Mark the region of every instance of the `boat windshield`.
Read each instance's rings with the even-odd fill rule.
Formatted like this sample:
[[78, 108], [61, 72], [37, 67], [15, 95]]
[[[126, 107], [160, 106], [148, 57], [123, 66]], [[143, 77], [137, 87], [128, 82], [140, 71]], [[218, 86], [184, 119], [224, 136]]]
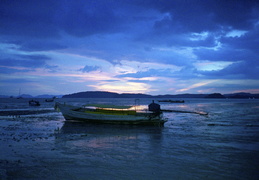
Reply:
[[115, 109], [124, 110], [122, 109], [128, 110], [133, 108], [135, 106], [123, 106], [113, 105], [99, 104], [87, 104], [83, 106], [86, 107], [91, 107], [95, 108], [110, 109]]

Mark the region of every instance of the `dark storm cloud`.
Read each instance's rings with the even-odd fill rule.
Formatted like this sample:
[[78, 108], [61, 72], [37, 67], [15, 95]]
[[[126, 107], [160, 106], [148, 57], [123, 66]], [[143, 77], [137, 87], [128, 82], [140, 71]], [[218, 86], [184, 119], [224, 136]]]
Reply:
[[[5, 67], [0, 67], [0, 70], [1, 74], [10, 74], [20, 72], [26, 72], [33, 71], [30, 69], [31, 70], [25, 69], [15, 69], [17, 68], [13, 69], [15, 68]], [[6, 81], [8, 81], [7, 79]]]
[[[1, 5], [0, 12], [1, 16], [0, 26], [1, 24], [0, 33], [13, 36], [17, 39], [26, 37], [31, 37], [39, 40], [29, 41], [23, 40], [21, 49], [30, 50], [39, 50], [60, 49], [70, 46], [54, 42], [49, 40], [48, 37], [59, 39], [61, 32], [65, 32], [74, 36], [82, 37], [101, 33], [104, 34], [120, 32], [125, 33], [132, 33], [137, 40], [155, 43], [155, 44], [160, 42], [169, 46], [176, 46], [187, 45], [192, 47], [199, 46], [215, 46], [215, 40], [213, 35], [203, 40], [194, 42], [187, 39], [183, 34], [190, 32], [197, 32], [225, 30], [230, 28], [237, 29], [249, 30], [258, 18], [258, 3], [252, 0], [248, 1], [231, 0], [227, 1], [223, 0], [211, 1], [179, 1], [181, 0], [169, 1], [152, 0], [144, 1], [127, 1], [117, 2], [109, 0], [105, 1], [98, 0], [94, 1], [85, 1], [81, 0], [75, 1], [63, 1], [59, 0], [55, 1], [48, 0], [44, 1], [15, 1], [1, 1]], [[137, 24], [141, 29], [141, 24], [135, 23], [144, 23], [149, 21], [153, 21], [153, 30], [146, 31], [144, 37], [142, 33], [138, 34], [137, 32], [133, 33], [133, 29]], [[164, 14], [163, 18], [149, 12], [150, 9]]]
[[0, 31], [1, 33], [18, 37], [20, 36], [25, 37], [23, 36], [30, 37], [50, 37], [57, 36], [58, 32], [53, 16], [58, 6], [57, 1], [47, 0], [42, 1], [38, 0], [33, 1], [23, 0], [2, 0], [0, 8], [0, 19], [1, 17], [0, 26], [1, 26]]
[[[183, 1], [179, 0], [173, 1], [163, 1], [156, 0], [152, 1], [140, 1], [140, 5], [155, 9], [165, 14], [163, 18], [154, 22], [153, 31], [149, 36], [140, 37], [140, 40], [155, 44], [163, 44], [168, 46], [179, 47], [183, 46], [194, 47], [213, 47], [219, 42], [226, 46], [227, 50], [230, 50], [229, 54], [234, 51], [235, 48], [243, 46], [245, 49], [256, 48], [258, 45], [258, 29], [255, 25], [259, 20], [259, 2], [254, 0], [249, 1], [231, 0], [227, 1], [223, 0], [211, 1]], [[235, 29], [248, 31], [248, 34], [239, 38], [223, 38], [222, 36], [228, 32]], [[195, 32], [198, 33], [205, 32], [209, 32], [209, 36], [204, 39], [195, 41], [191, 41], [186, 34]], [[211, 56], [210, 50], [203, 49], [199, 49], [195, 52], [199, 51], [206, 56]], [[224, 52], [220, 52], [222, 55], [227, 51], [223, 49]], [[229, 56], [224, 57], [226, 60]], [[246, 55], [242, 52], [243, 56]]]
[[61, 2], [56, 17], [59, 27], [68, 33], [77, 36], [84, 36], [101, 33], [110, 33], [118, 31], [119, 27], [117, 23], [123, 20], [112, 11], [117, 8], [117, 4], [121, 3], [112, 3], [112, 1], [96, 1], [65, 1]]
[[56, 71], [60, 69], [59, 66], [55, 65], [56, 66], [46, 64], [44, 67], [47, 71], [48, 69], [48, 72], [53, 73], [58, 72]]
[[248, 60], [258, 59], [258, 55], [254, 53], [249, 50], [243, 49], [235, 49], [228, 47], [217, 50], [209, 49], [205, 48], [201, 48], [194, 50], [194, 53], [199, 57], [197, 58], [201, 60], [220, 61], [228, 61], [235, 62], [239, 61]]
[[32, 41], [28, 41], [27, 39], [27, 41], [20, 43], [21, 48], [20, 49], [20, 50], [29, 51], [42, 51], [55, 50], [64, 49], [68, 47], [66, 45], [62, 45], [58, 43], [49, 41], [38, 40]]
[[[95, 70], [97, 74], [105, 73], [113, 78], [120, 77], [124, 83], [128, 81], [127, 77], [134, 77], [131, 79], [160, 76], [166, 79], [176, 79], [195, 83], [199, 80], [214, 79], [258, 79], [259, 56], [258, 52], [259, 42], [259, 0], [174, 0], [170, 1], [160, 0], [126, 0], [120, 1], [106, 0], [3, 0], [0, 3], [0, 65], [2, 74], [19, 72], [34, 71], [32, 74], [47, 72], [64, 74], [73, 72], [88, 73]], [[147, 62], [158, 66], [146, 68], [144, 72], [131, 73], [119, 76], [116, 72], [110, 72], [119, 67], [119, 72], [136, 72], [136, 61], [142, 65]], [[102, 81], [91, 82], [92, 87], [96, 87], [103, 82]], [[109, 63], [109, 70], [105, 69], [102, 62]], [[147, 87], [151, 86], [155, 90], [156, 84], [149, 83]], [[169, 69], [171, 65], [177, 66], [177, 70]], [[62, 83], [68, 80], [61, 77]], [[93, 61], [93, 67], [88, 61]], [[39, 71], [35, 71], [38, 67]]]
[[37, 0], [33, 1], [23, 0], [13, 0], [9, 1], [1, 1], [0, 15], [1, 21], [0, 23], [1, 27], [0, 32], [4, 34], [20, 36], [38, 37], [57, 37], [60, 31], [64, 31], [77, 36], [85, 36], [91, 34], [116, 31], [118, 30], [118, 26], [114, 26], [118, 21], [122, 21], [113, 11], [119, 3], [115, 3], [112, 1], [86, 1], [82, 0], [76, 1], [69, 1], [55, 0], [57, 1], [47, 0], [41, 1]]
[[79, 71], [85, 72], [89, 72], [93, 71], [100, 70], [100, 67], [96, 66], [89, 66], [87, 65], [83, 68], [79, 69]]
[[258, 79], [259, 62], [258, 49], [259, 45], [258, 36], [258, 25], [251, 30], [247, 32], [243, 35], [239, 36], [229, 37], [224, 36], [220, 38], [220, 42], [223, 44], [216, 50], [204, 48], [201, 48], [194, 50], [194, 54], [197, 55], [197, 58], [202, 60], [217, 61], [227, 61], [234, 62], [232, 65], [228, 66], [224, 69], [218, 71], [204, 72], [200, 73], [204, 75], [209, 78], [215, 78], [219, 77], [223, 78], [239, 78], [246, 79], [244, 78], [253, 79]]
[[[255, 53], [258, 53], [259, 41], [258, 39], [259, 35], [259, 24], [256, 24], [251, 30], [247, 32], [243, 35], [239, 37], [224, 37], [220, 38], [220, 41], [224, 44], [231, 47], [231, 48], [236, 49], [243, 49], [247, 50], [252, 51]], [[258, 22], [259, 20], [259, 13], [258, 15]]]
[[47, 65], [46, 61], [50, 59], [49, 57], [42, 55], [16, 55], [12, 58], [0, 58], [1, 72], [1, 73], [5, 73], [24, 72], [33, 71], [36, 69], [34, 68], [39, 68], [43, 67], [47, 69], [51, 69], [55, 68], [48, 65]]
[[153, 9], [163, 13], [168, 13], [169, 15], [154, 23], [154, 28], [163, 32], [167, 31], [172, 32], [182, 32], [186, 31], [193, 32], [198, 32], [219, 29], [225, 26], [240, 29], [250, 29], [258, 15], [258, 2], [254, 0], [245, 1], [235, 0], [224, 0], [192, 1], [194, 0], [184, 1], [179, 0], [171, 1], [150, 0], [146, 1], [127, 1], [117, 2], [108, 0], [104, 1], [99, 0], [93, 1], [85, 1], [81, 0], [75, 1], [64, 1], [60, 0], [54, 1], [50, 0], [38, 1], [15, 0], [11, 1], [1, 1], [1, 33], [14, 34], [23, 36], [27, 35], [40, 37], [57, 36], [59, 31], [64, 31], [77, 36], [84, 36], [99, 33], [105, 33], [118, 32], [130, 27], [130, 22], [143, 21], [155, 15], [150, 14], [140, 17], [135, 15], [138, 10], [146, 11], [149, 9]]
[[230, 61], [234, 63], [230, 65], [221, 70], [205, 71], [200, 71], [197, 73], [204, 75], [204, 77], [209, 78], [213, 78], [218, 79], [216, 78], [237, 79], [258, 79], [259, 65], [259, 61], [258, 54], [255, 53], [248, 50], [242, 49], [236, 49], [238, 50], [230, 49], [226, 49], [218, 51], [212, 50], [201, 50], [197, 52], [196, 53], [200, 59], [214, 61]]
[[144, 6], [159, 10], [159, 11], [164, 13], [168, 13], [171, 15], [161, 20], [156, 22], [155, 28], [159, 28], [163, 29], [165, 25], [169, 27], [173, 30], [177, 30], [181, 32], [187, 31], [196, 32], [209, 31], [213, 31], [225, 27], [231, 27], [235, 29], [241, 29], [246, 30], [251, 28], [254, 22], [254, 21], [258, 20], [258, 10], [259, 4], [257, 0], [251, 0], [247, 1], [239, 0], [208, 0], [204, 1], [200, 0], [195, 1], [191, 0], [184, 1], [180, 0], [168, 1], [152, 0], [154, 1], [146, 0], [139, 3]]
[[216, 78], [233, 79], [258, 79], [258, 75], [259, 69], [258, 62], [250, 61], [251, 62], [241, 61], [243, 62], [238, 62], [231, 65], [221, 70], [217, 71], [200, 71], [199, 73], [206, 76], [207, 78], [218, 79]]
[[26, 59], [0, 59], [1, 65], [4, 66], [20, 67], [24, 67], [31, 68], [41, 67], [45, 65], [45, 61], [40, 59], [36, 60]]
[[42, 61], [42, 65], [44, 62], [44, 61], [49, 60], [51, 59], [47, 56], [43, 55], [16, 55], [18, 58], [23, 59], [32, 60], [32, 62], [35, 62]]
[[98, 34], [103, 34], [119, 32], [129, 29], [130, 25], [127, 23], [127, 19], [124, 12], [120, 10], [123, 3], [111, 1], [103, 1], [99, 0], [93, 1], [86, 1], [82, 0], [72, 1], [55, 0], [57, 1], [47, 0], [41, 1], [37, 0], [33, 1], [28, 0], [14, 0], [10, 1], [0, 1], [0, 32], [5, 42], [16, 42], [20, 45], [22, 50], [31, 51], [53, 50], [58, 49], [63, 49], [72, 45], [68, 44], [62, 44], [61, 38], [61, 34], [66, 33], [78, 37], [83, 37]]
[[27, 83], [36, 82], [30, 79], [29, 81], [29, 79], [19, 78], [20, 79], [16, 78], [18, 79], [14, 78], [14, 79], [10, 79], [4, 80], [0, 79], [0, 82], [2, 83], [6, 83], [10, 84], [9, 83], [14, 84], [18, 84], [21, 83], [19, 84]]

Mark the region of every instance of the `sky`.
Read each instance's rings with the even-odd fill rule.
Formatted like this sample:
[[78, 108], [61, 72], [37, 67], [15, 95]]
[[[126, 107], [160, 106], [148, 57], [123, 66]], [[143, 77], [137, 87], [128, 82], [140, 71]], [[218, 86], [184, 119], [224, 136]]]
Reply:
[[259, 93], [259, 1], [255, 0], [173, 0], [169, 1], [161, 0], [67, 0], [0, 0], [0, 95], [16, 95], [20, 93], [34, 95], [48, 94], [57, 95], [68, 94], [85, 91], [107, 91], [121, 93], [142, 93], [156, 95], [193, 93], [206, 94], [218, 92], [223, 94], [241, 92]]

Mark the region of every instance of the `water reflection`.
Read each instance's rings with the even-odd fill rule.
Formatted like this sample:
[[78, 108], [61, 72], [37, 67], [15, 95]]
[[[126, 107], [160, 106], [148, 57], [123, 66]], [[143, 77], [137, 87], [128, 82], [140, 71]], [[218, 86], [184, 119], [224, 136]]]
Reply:
[[121, 148], [125, 146], [129, 146], [137, 148], [143, 147], [143, 145], [152, 148], [157, 145], [157, 142], [161, 143], [163, 138], [163, 127], [153, 126], [140, 126], [128, 125], [92, 124], [80, 122], [71, 122], [65, 121], [63, 125], [56, 135], [56, 142], [61, 145], [62, 144], [68, 148], [77, 148], [80, 152], [80, 148], [96, 148], [100, 149], [115, 148]]
[[99, 134], [105, 134], [109, 135], [114, 134], [126, 134], [139, 133], [143, 133], [156, 132], [156, 133], [160, 132], [160, 134], [163, 127], [153, 126], [148, 126], [130, 125], [110, 124], [103, 124], [87, 123], [76, 121], [65, 121], [62, 127], [60, 132], [64, 134], [78, 134], [82, 133]]

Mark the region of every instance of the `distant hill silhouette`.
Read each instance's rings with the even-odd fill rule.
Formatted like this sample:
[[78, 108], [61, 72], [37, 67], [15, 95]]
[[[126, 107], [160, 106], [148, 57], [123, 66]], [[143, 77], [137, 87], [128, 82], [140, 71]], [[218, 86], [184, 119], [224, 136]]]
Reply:
[[220, 99], [225, 98], [227, 98], [225, 96], [219, 93], [212, 93], [214, 94], [210, 94], [204, 97], [207, 98], [222, 98]]
[[65, 95], [61, 98], [147, 98], [152, 97], [151, 95], [141, 94], [134, 94], [126, 93], [120, 94], [111, 92], [99, 91], [88, 91], [86, 92], [81, 92]]
[[23, 94], [18, 97], [26, 98], [30, 98], [34, 97], [28, 94]]
[[60, 98], [64, 95], [50, 95], [46, 94], [42, 95], [34, 96], [27, 94], [23, 94], [19, 96], [12, 96], [0, 95], [0, 98], [51, 98], [56, 97]]
[[259, 99], [259, 94], [253, 94], [241, 92], [239, 93], [229, 94], [225, 94], [225, 97], [229, 98], [242, 99]]
[[137, 93], [138, 94], [132, 93], [123, 93], [121, 94], [112, 92], [100, 91], [88, 91], [84, 92], [81, 92], [65, 95], [61, 98], [161, 98], [165, 99], [176, 98], [259, 98], [259, 94], [241, 93], [229, 94], [223, 95], [219, 93], [207, 94], [186, 94], [168, 95], [170, 94], [164, 95], [152, 95]]

